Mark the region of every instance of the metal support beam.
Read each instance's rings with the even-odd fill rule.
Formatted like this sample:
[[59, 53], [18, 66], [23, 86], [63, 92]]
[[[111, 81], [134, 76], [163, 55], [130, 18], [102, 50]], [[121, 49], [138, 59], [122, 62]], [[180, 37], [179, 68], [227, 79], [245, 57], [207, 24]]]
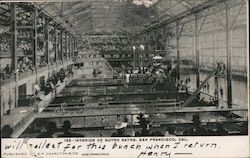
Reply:
[[73, 57], [74, 49], [74, 39], [72, 34], [71, 39], [71, 59]]
[[63, 30], [60, 30], [60, 48], [61, 58], [62, 64], [64, 62], [64, 58], [63, 49]]
[[199, 5], [194, 7], [192, 10], [188, 10], [183, 12], [179, 14], [178, 14], [172, 18], [168, 19], [163, 21], [158, 24], [155, 24], [143, 30], [141, 33], [149, 32], [163, 25], [170, 24], [171, 24], [171, 23], [176, 21], [194, 14], [196, 14], [212, 7], [219, 4], [224, 2], [226, 0], [208, 0], [203, 3], [199, 4]]
[[[12, 71], [17, 72], [15, 74], [15, 93], [14, 100], [15, 100], [14, 102], [16, 108], [18, 105], [18, 83], [17, 85], [18, 77], [18, 72], [15, 71], [17, 70], [17, 29], [16, 12], [16, 5], [17, 4], [13, 3], [11, 5], [11, 52], [12, 56], [11, 54], [12, 59], [11, 66]], [[12, 108], [10, 104], [9, 106], [10, 110]]]
[[210, 19], [211, 18], [220, 25], [220, 27], [224, 29], [225, 27], [225, 25], [223, 21], [214, 15], [210, 15]]
[[74, 51], [74, 38], [72, 34], [71, 39], [71, 57], [73, 57]]
[[180, 78], [180, 58], [179, 43], [179, 21], [177, 21], [176, 24], [176, 44], [177, 58], [177, 79], [179, 82]]
[[199, 95], [200, 92], [209, 79], [213, 77], [217, 72], [217, 69], [216, 69], [212, 71], [206, 78], [198, 87], [195, 91], [196, 92], [192, 92], [194, 93], [185, 101], [185, 103], [181, 106], [184, 107], [188, 106], [197, 95]]
[[65, 38], [64, 49], [65, 49], [64, 53], [65, 51], [66, 61], [68, 61], [68, 55], [67, 52], [68, 54], [67, 48], [68, 50], [67, 42], [68, 44], [67, 39], [67, 32], [65, 32]]
[[234, 17], [233, 18], [232, 23], [231, 21], [231, 26], [230, 26], [232, 30], [238, 17], [241, 13], [243, 8], [245, 5], [244, 1], [241, 6], [240, 6], [238, 11]]
[[36, 69], [37, 67], [37, 58], [36, 60], [37, 56], [37, 25], [38, 11], [36, 7], [34, 7], [33, 18], [33, 64], [35, 67]]
[[[198, 27], [199, 29], [198, 24], [198, 16], [199, 15], [195, 14], [195, 44], [196, 60], [196, 86], [198, 89], [200, 82], [200, 75], [199, 77], [200, 72], [199, 57], [199, 35], [198, 30], [199, 32]], [[199, 98], [199, 95], [198, 96]]]
[[166, 26], [164, 26], [163, 29], [162, 34], [164, 45], [163, 51], [164, 50], [166, 50]]
[[200, 33], [206, 20], [207, 16], [206, 15], [203, 19], [203, 20], [198, 33]]
[[150, 38], [150, 34], [148, 33], [145, 35], [147, 36], [148, 46], [148, 51], [151, 51]]
[[77, 37], [75, 37], [75, 50], [79, 50], [77, 48]]
[[57, 27], [53, 28], [56, 30], [54, 30], [55, 32], [54, 37], [55, 47], [54, 52], [55, 50], [54, 54], [55, 52], [55, 62], [57, 66], [58, 52], [58, 45], [57, 32]]
[[12, 38], [11, 47], [12, 59], [11, 66], [13, 71], [15, 71], [17, 67], [17, 29], [16, 14], [16, 4], [12, 4], [11, 7], [11, 25], [12, 23], [11, 28], [12, 26], [11, 31], [11, 40]]
[[71, 59], [71, 52], [72, 54], [71, 49], [71, 35], [69, 35], [68, 38], [68, 49], [69, 55], [69, 59]]
[[76, 39], [77, 38], [73, 37], [73, 52], [75, 52], [76, 48], [75, 50], [75, 45]]
[[169, 43], [168, 38], [169, 33], [171, 28], [169, 26], [166, 31], [165, 37], [166, 39], [165, 47], [167, 47]]
[[228, 4], [229, 3], [225, 3], [226, 7], [226, 43], [227, 59], [227, 94], [228, 108], [232, 108], [232, 81], [231, 64], [231, 44], [232, 40], [231, 42], [232, 35], [231, 26], [229, 21], [230, 11]]
[[78, 45], [77, 41], [78, 41], [76, 37], [76, 51], [77, 49], [77, 43]]
[[47, 19], [45, 19], [45, 25], [44, 29], [45, 39], [45, 61], [48, 65], [49, 68], [49, 55], [50, 57], [49, 52], [49, 23]]
[[73, 36], [72, 41], [72, 52], [74, 56], [75, 48], [75, 37], [73, 35], [72, 38]]
[[73, 52], [75, 52], [75, 40], [76, 42], [74, 35], [73, 37]]
[[[178, 38], [179, 40], [183, 31], [184, 25], [184, 24], [182, 24], [181, 29], [182, 30], [178, 31]], [[178, 30], [179, 30], [179, 29], [178, 28]]]
[[215, 61], [215, 33], [217, 34], [217, 31], [212, 33], [212, 51], [213, 63], [213, 67], [214, 69], [216, 64]]

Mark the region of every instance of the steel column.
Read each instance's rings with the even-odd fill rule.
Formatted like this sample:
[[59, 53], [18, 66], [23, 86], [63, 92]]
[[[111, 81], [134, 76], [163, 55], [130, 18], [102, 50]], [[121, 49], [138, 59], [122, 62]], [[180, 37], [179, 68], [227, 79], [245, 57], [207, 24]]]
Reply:
[[60, 30], [60, 48], [61, 58], [62, 64], [64, 60], [63, 47], [63, 30]]
[[199, 32], [198, 23], [198, 16], [199, 15], [195, 14], [195, 44], [196, 60], [196, 86], [198, 89], [200, 82], [200, 75], [199, 77], [200, 72], [199, 57], [199, 35], [198, 30]]
[[73, 46], [74, 42], [74, 39], [72, 35], [71, 36], [71, 41], [70, 39], [71, 43], [70, 45], [71, 51], [71, 59], [73, 57], [74, 49], [73, 50], [74, 46], [73, 48], [74, 44]]
[[49, 55], [50, 57], [49, 52], [49, 23], [47, 19], [45, 19], [45, 26], [44, 30], [45, 36], [45, 60], [48, 65], [48, 68], [50, 63], [49, 62]]
[[177, 21], [176, 24], [176, 43], [177, 57], [177, 79], [179, 82], [180, 78], [180, 58], [179, 43], [179, 21]]
[[[12, 58], [11, 67], [12, 71], [14, 71], [15, 73], [15, 91], [14, 102], [14, 106], [17, 107], [18, 105], [18, 82], [17, 84], [18, 78], [18, 72], [16, 72], [17, 69], [17, 30], [16, 13], [16, 5], [17, 4], [13, 3], [11, 5], [11, 55], [12, 53], [11, 60]], [[10, 111], [12, 105], [10, 103], [9, 108]], [[11, 101], [11, 98], [10, 99]]]
[[76, 37], [76, 44], [75, 42], [76, 47], [76, 51], [77, 49], [78, 41]]
[[69, 55], [69, 59], [71, 59], [71, 52], [72, 54], [71, 49], [71, 35], [69, 35], [68, 38], [68, 49]]
[[212, 53], [213, 57], [212, 55], [213, 59], [213, 67], [214, 69], [216, 65], [215, 62], [215, 37], [214, 39], [215, 33], [212, 33]]
[[230, 13], [229, 7], [227, 3], [227, 2], [225, 3], [226, 7], [226, 43], [227, 59], [227, 94], [228, 108], [232, 108], [232, 82], [231, 65], [231, 41], [232, 43], [231, 39], [232, 37], [231, 33], [232, 33], [231, 27], [229, 23], [229, 19]]
[[11, 46], [11, 52], [12, 56], [11, 56], [12, 58], [11, 67], [13, 71], [15, 71], [17, 67], [17, 29], [16, 14], [16, 4], [14, 3], [12, 4], [11, 5], [11, 21], [12, 25], [11, 28], [12, 26], [11, 31], [11, 41], [12, 39]]
[[68, 50], [67, 41], [67, 32], [65, 32], [65, 41], [64, 46], [65, 52], [64, 52], [66, 56], [66, 61], [68, 61], [68, 56], [67, 52], [68, 54], [67, 48]]
[[58, 55], [57, 56], [58, 52], [58, 48], [57, 50], [58, 45], [57, 38], [57, 27], [55, 27], [54, 30], [55, 31], [54, 38], [55, 42], [54, 40], [55, 44], [55, 47], [54, 52], [55, 50], [54, 54], [55, 52], [55, 62], [57, 65], [57, 61]]
[[75, 52], [75, 37], [73, 37], [73, 52]]
[[37, 65], [37, 58], [36, 60], [37, 56], [37, 25], [38, 11], [36, 7], [34, 7], [34, 9], [33, 16], [34, 14], [33, 21], [33, 64], [35, 67], [36, 69]]

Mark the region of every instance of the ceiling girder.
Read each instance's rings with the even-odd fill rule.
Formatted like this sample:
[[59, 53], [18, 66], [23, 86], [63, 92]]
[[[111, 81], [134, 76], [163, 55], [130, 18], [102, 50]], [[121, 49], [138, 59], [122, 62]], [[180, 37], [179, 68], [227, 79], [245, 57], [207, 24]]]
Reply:
[[212, 7], [219, 3], [221, 3], [225, 1], [226, 0], [207, 0], [207, 1], [192, 8], [192, 10], [188, 10], [181, 13], [172, 18], [166, 20], [159, 23], [160, 24], [155, 24], [148, 28], [144, 29], [141, 33], [149, 32], [150, 31], [162, 26], [163, 25], [169, 24], [175, 21], [191, 15], [193, 15], [204, 10]]

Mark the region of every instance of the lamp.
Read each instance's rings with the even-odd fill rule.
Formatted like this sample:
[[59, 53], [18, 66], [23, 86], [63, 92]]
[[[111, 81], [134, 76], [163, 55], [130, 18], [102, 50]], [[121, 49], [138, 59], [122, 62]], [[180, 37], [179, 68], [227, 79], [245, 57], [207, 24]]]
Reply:
[[141, 71], [142, 75], [144, 71], [144, 67], [143, 64], [144, 66], [143, 61], [143, 52], [145, 48], [146, 47], [142, 44], [140, 44], [141, 54], [141, 69], [142, 67]]
[[145, 49], [145, 46], [142, 44], [140, 44], [140, 49], [143, 50]]
[[134, 45], [132, 48], [134, 53], [136, 49], [136, 48]]

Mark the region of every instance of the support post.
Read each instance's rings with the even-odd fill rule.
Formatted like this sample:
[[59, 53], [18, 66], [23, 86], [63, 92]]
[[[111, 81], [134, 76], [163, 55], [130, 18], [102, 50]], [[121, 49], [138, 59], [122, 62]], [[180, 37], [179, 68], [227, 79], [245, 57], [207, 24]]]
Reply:
[[226, 43], [227, 59], [227, 94], [228, 108], [232, 108], [232, 82], [231, 65], [231, 36], [232, 38], [231, 33], [231, 29], [229, 21], [230, 12], [229, 7], [227, 2], [225, 2], [226, 8]]
[[64, 44], [65, 48], [63, 49], [65, 49], [66, 61], [68, 61], [68, 55], [67, 52], [68, 54], [67, 48], [68, 50], [67, 42], [68, 44], [67, 39], [67, 32], [65, 30], [65, 43]]
[[37, 55], [37, 25], [38, 11], [36, 7], [34, 7], [34, 11], [33, 16], [34, 14], [33, 21], [33, 64], [35, 67], [36, 69], [37, 67], [37, 59], [36, 61]]
[[11, 48], [12, 60], [11, 65], [12, 71], [15, 71], [17, 67], [17, 29], [16, 14], [16, 5], [14, 2], [11, 6], [11, 16], [12, 20], [11, 18], [12, 25], [11, 28], [12, 26], [11, 31], [11, 40], [12, 38], [11, 44]]
[[57, 38], [57, 27], [55, 27], [54, 30], [55, 31], [54, 38], [55, 42], [54, 40], [55, 44], [55, 47], [54, 52], [55, 50], [54, 54], [55, 52], [55, 61], [57, 67], [57, 62], [58, 54], [57, 56], [58, 52], [58, 48], [57, 50], [58, 45]]
[[[17, 29], [16, 12], [16, 5], [17, 4], [13, 3], [11, 5], [11, 55], [12, 53], [11, 58], [12, 58], [11, 67], [12, 71], [16, 72], [15, 73], [15, 91], [14, 102], [14, 106], [17, 107], [18, 105], [18, 77], [17, 66]], [[9, 109], [9, 111], [12, 107], [11, 103], [10, 102]]]
[[[136, 67], [136, 49], [133, 45], [133, 68], [135, 71]], [[135, 48], [135, 49], [134, 50], [134, 48]]]
[[72, 37], [73, 36], [69, 35], [69, 57], [70, 61], [72, 57]]
[[141, 65], [140, 63], [141, 73], [142, 75], [143, 73], [143, 68], [144, 70], [143, 66], [144, 68], [143, 63], [143, 51], [144, 50], [140, 49], [141, 58], [140, 59], [141, 63], [140, 61]]
[[49, 67], [49, 63], [50, 65], [49, 60], [49, 55], [50, 57], [49, 52], [49, 23], [47, 19], [45, 19], [45, 26], [44, 30], [45, 36], [45, 60], [48, 65], [48, 69]]
[[[199, 77], [200, 72], [199, 57], [199, 35], [198, 30], [199, 32], [198, 28], [199, 30], [198, 25], [198, 14], [195, 14], [195, 44], [196, 60], [196, 86], [198, 89], [200, 82], [200, 75]], [[199, 100], [199, 96], [198, 94], [198, 98]]]
[[63, 65], [64, 60], [63, 47], [63, 30], [60, 30], [60, 47], [61, 59]]
[[162, 44], [163, 46], [163, 50], [167, 51], [166, 50], [166, 26], [164, 26], [163, 29], [162, 33], [163, 41], [164, 44]]
[[179, 82], [180, 78], [180, 58], [179, 43], [179, 21], [177, 21], [176, 24], [176, 43], [177, 57], [177, 79]]
[[73, 37], [73, 52], [75, 52], [75, 37]]
[[77, 51], [77, 46], [78, 44], [77, 37], [75, 43], [76, 41], [75, 45]]
[[74, 56], [75, 48], [75, 39], [73, 35], [72, 37], [72, 56]]
[[145, 36], [147, 36], [148, 50], [149, 51], [151, 51], [151, 43], [150, 38], [151, 40], [150, 36], [151, 37], [149, 33], [147, 33], [147, 35]]
[[70, 61], [71, 58], [71, 48], [70, 50], [71, 37], [69, 34], [67, 38], [68, 38], [67, 46], [68, 44], [68, 55]]
[[213, 57], [212, 55], [213, 61], [213, 70], [215, 67], [215, 42], [214, 44], [215, 40], [215, 37], [214, 39], [215, 33], [212, 33], [212, 53]]
[[156, 31], [153, 31], [154, 43], [154, 47], [155, 47], [154, 51], [157, 50], [158, 50], [157, 45], [157, 40]]
[[76, 50], [76, 38], [74, 36], [74, 48], [73, 49], [75, 53]]
[[69, 39], [69, 49], [70, 57], [70, 61], [72, 58], [72, 36], [70, 34]]

